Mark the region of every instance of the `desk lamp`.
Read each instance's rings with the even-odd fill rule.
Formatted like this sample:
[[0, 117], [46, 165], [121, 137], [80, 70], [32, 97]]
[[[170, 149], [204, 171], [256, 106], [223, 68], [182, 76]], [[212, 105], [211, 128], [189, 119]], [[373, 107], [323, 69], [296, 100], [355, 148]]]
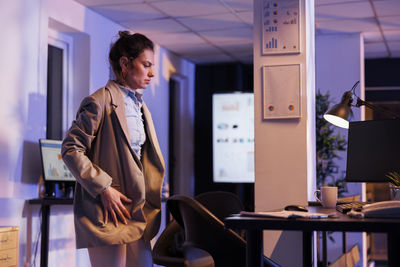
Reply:
[[[359, 84], [358, 80], [353, 86], [351, 90], [345, 92], [343, 95], [340, 103], [335, 105], [327, 111], [324, 115], [324, 119], [336, 126], [348, 129], [349, 127], [349, 121], [353, 115], [351, 108], [352, 106], [359, 107], [363, 105], [373, 110], [379, 111], [385, 113], [386, 113], [394, 118], [399, 119], [400, 117], [395, 113], [389, 110], [381, 108], [359, 98], [355, 93], [355, 89]], [[354, 95], [356, 98], [356, 104], [352, 105], [353, 100], [352, 96]]]

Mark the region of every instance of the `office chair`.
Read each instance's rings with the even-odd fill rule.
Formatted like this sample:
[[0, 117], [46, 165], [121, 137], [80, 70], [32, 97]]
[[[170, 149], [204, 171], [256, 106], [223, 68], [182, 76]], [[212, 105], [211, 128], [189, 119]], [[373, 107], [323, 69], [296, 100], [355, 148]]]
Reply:
[[170, 267], [186, 267], [185, 260], [182, 248], [180, 244], [183, 243], [183, 237], [182, 229], [178, 223], [173, 219], [165, 228], [157, 240], [153, 247], [152, 252], [153, 261], [155, 264]]
[[[210, 255], [201, 250], [187, 247], [183, 248], [184, 236], [183, 230], [175, 220], [172, 220], [165, 228], [157, 240], [152, 250], [153, 262], [158, 265], [169, 267], [205, 266], [211, 266]], [[194, 198], [198, 201], [221, 220], [233, 213], [238, 213], [243, 210], [243, 206], [239, 198], [232, 193], [223, 191], [213, 191], [211, 192], [206, 192], [198, 195]], [[244, 236], [244, 232], [243, 230], [242, 236]]]
[[240, 199], [234, 194], [229, 192], [223, 191], [213, 191], [209, 192], [201, 193], [194, 198], [222, 221], [225, 218], [232, 214], [236, 214], [245, 209], [244, 208], [242, 203]]
[[[178, 224], [184, 229], [185, 235], [185, 241], [183, 245], [186, 248], [191, 247], [200, 249], [209, 253], [213, 258], [216, 267], [233, 266], [245, 266], [246, 262], [246, 241], [233, 231], [226, 228], [223, 222], [195, 199], [181, 195], [174, 195], [167, 199], [167, 206]], [[275, 267], [279, 265], [264, 256], [264, 266], [271, 266]]]

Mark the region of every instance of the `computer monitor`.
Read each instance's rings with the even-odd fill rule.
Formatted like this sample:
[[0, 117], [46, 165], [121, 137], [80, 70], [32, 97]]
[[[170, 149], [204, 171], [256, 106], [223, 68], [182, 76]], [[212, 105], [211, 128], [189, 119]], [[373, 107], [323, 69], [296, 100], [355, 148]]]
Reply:
[[[75, 183], [75, 178], [64, 163], [61, 156], [61, 149], [62, 141], [60, 140], [40, 139], [39, 141], [41, 158], [43, 179], [45, 183], [46, 191], [46, 197], [54, 197], [67, 198], [71, 197], [72, 193], [71, 191]], [[58, 191], [56, 186], [60, 189]]]
[[396, 172], [400, 173], [400, 120], [395, 120], [376, 120], [366, 121], [350, 122], [348, 134], [347, 164], [345, 181], [349, 182], [390, 182], [386, 175], [390, 172]]

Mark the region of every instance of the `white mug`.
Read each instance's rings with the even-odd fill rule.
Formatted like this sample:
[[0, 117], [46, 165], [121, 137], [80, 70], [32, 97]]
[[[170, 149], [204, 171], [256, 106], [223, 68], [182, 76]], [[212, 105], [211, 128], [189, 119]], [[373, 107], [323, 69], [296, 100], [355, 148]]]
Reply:
[[[322, 186], [320, 190], [316, 190], [314, 193], [315, 198], [321, 203], [323, 207], [328, 208], [335, 208], [336, 206], [338, 195], [338, 188], [336, 187]], [[317, 192], [320, 192], [321, 198], [320, 200], [317, 196]]]

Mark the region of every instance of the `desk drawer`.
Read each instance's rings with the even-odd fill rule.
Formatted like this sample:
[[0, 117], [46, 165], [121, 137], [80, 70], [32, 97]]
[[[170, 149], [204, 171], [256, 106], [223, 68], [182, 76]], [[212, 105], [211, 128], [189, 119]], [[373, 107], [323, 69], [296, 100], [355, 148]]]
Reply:
[[6, 227], [4, 228], [0, 228], [0, 251], [13, 248], [17, 248], [18, 246], [18, 227]]
[[0, 251], [0, 266], [3, 267], [11, 267], [18, 266], [18, 252], [16, 248], [11, 249], [1, 250]]
[[17, 227], [2, 227], [4, 228], [0, 228], [0, 267], [13, 267], [18, 266], [18, 232], [19, 228]]

